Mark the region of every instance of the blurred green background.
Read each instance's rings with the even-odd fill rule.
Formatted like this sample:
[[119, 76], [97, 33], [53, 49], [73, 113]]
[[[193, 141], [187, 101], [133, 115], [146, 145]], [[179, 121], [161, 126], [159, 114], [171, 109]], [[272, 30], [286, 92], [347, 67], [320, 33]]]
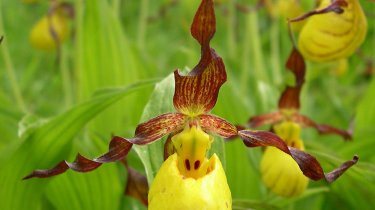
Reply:
[[[48, 13], [49, 1], [41, 0], [32, 5], [19, 0], [0, 0], [0, 35], [4, 36], [0, 51], [0, 210], [32, 209], [146, 209], [138, 201], [124, 195], [127, 174], [122, 164], [106, 164], [94, 172], [83, 174], [70, 171], [54, 178], [20, 181], [23, 177], [36, 168], [50, 168], [63, 159], [72, 161], [77, 151], [87, 157], [93, 158], [105, 152], [112, 134], [131, 138], [138, 123], [168, 111], [173, 111], [173, 77], [169, 76], [176, 68], [185, 69], [194, 67], [200, 59], [200, 47], [190, 34], [190, 25], [200, 0], [86, 0], [65, 1], [72, 4], [75, 10], [75, 18], [66, 20], [70, 29], [70, 36], [61, 46], [59, 56], [56, 50], [47, 52], [34, 49], [29, 42], [29, 35], [35, 23]], [[370, 74], [365, 74], [368, 64], [375, 61], [375, 3], [365, 0], [360, 0], [368, 19], [368, 34], [359, 52], [350, 57], [347, 72], [338, 75], [332, 69], [332, 65], [312, 63], [308, 62], [306, 83], [301, 96], [302, 112], [317, 121], [341, 128], [353, 127], [354, 137], [353, 142], [345, 142], [337, 136], [321, 136], [313, 129], [304, 129], [302, 135], [308, 152], [316, 157], [327, 173], [355, 154], [360, 156], [360, 162], [332, 184], [311, 181], [308, 190], [300, 197], [289, 199], [276, 196], [269, 192], [261, 182], [259, 168], [261, 149], [246, 149], [241, 141], [224, 143], [222, 139], [217, 139], [214, 150], [222, 157], [234, 203], [233, 209], [375, 209], [375, 78]], [[237, 124], [245, 124], [250, 116], [276, 110], [279, 96], [284, 87], [292, 81], [292, 76], [286, 72], [284, 65], [292, 46], [287, 33], [287, 25], [284, 18], [270, 17], [264, 7], [250, 12], [245, 9], [256, 5], [256, 1], [234, 0], [216, 1], [217, 30], [211, 45], [223, 59], [228, 73], [228, 80], [221, 89], [218, 100], [213, 113]], [[152, 179], [161, 163], [163, 143], [159, 141], [147, 147], [137, 148], [128, 156], [129, 164]], [[313, 8], [315, 1], [302, 1], [303, 7], [308, 10]], [[154, 84], [160, 81], [154, 91]]]

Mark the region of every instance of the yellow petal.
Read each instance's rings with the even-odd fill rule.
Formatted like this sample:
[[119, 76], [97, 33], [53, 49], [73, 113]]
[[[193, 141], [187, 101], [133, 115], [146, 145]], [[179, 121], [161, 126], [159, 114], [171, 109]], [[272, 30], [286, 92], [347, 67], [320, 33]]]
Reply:
[[[364, 40], [367, 30], [367, 20], [361, 7], [358, 0], [347, 0], [348, 4], [348, 7], [343, 7], [344, 11], [342, 14], [338, 14], [331, 12], [324, 14], [310, 17], [300, 33], [298, 45], [300, 50], [304, 57], [310, 60], [321, 62], [336, 60], [348, 57], [353, 54], [356, 49], [361, 45]], [[331, 0], [322, 0], [318, 9], [323, 8], [331, 4]]]
[[297, 163], [290, 156], [279, 150], [273, 147], [268, 147], [266, 149], [261, 162], [261, 167], [262, 179], [266, 186], [274, 193], [281, 196], [287, 197], [291, 197], [300, 195], [304, 192], [307, 187], [308, 183], [308, 177], [304, 176], [302, 172], [299, 168]]
[[50, 31], [50, 27], [52, 27], [54, 31], [55, 31], [58, 38], [60, 45], [67, 38], [69, 34], [69, 30], [66, 19], [64, 15], [59, 13], [60, 12], [56, 12], [50, 17], [51, 22], [50, 24], [47, 16], [42, 17], [33, 27], [29, 38], [31, 43], [34, 48], [44, 50], [51, 50], [56, 48], [56, 43]]
[[215, 153], [208, 162], [209, 166], [209, 172], [205, 175], [197, 179], [193, 178], [188, 178], [182, 175], [177, 167], [178, 163], [178, 157], [176, 153], [168, 158], [163, 164], [157, 174], [151, 186], [148, 197], [149, 205], [149, 210], [200, 210], [204, 209], [211, 210], [221, 210], [232, 209], [232, 204], [231, 193], [227, 183], [226, 177], [220, 161]]

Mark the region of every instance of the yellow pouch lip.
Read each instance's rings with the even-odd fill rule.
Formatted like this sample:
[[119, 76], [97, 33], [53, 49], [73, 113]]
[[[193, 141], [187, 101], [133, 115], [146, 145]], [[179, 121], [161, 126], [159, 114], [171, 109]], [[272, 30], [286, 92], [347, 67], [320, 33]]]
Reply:
[[191, 177], [186, 177], [182, 174], [180, 172], [178, 168], [178, 156], [176, 153], [168, 157], [159, 170], [150, 188], [148, 197], [149, 205], [149, 209], [159, 210], [178, 209], [184, 210], [193, 209], [231, 209], [232, 204], [231, 193], [226, 178], [224, 170], [220, 161], [215, 153], [208, 161], [210, 170], [203, 176], [196, 179]]

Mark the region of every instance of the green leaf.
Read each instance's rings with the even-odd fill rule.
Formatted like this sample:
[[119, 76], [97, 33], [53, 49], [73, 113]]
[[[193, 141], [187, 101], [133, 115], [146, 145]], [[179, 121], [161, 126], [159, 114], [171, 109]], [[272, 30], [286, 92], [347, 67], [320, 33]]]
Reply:
[[[118, 169], [118, 164], [103, 164], [101, 167], [94, 171], [89, 173], [79, 173], [72, 171], [65, 173], [52, 179], [45, 191], [46, 196], [56, 209], [88, 209], [92, 210], [111, 209], [119, 209], [121, 199], [124, 199], [123, 191], [124, 189], [125, 183], [120, 181], [124, 175]], [[88, 149], [89, 153], [94, 154], [99, 154], [107, 149], [108, 145], [103, 139], [95, 137], [90, 137], [90, 143], [94, 145]], [[87, 147], [88, 143], [84, 142], [78, 142], [82, 145], [78, 147], [78, 151], [84, 151]]]
[[[173, 74], [171, 74], [156, 85], [154, 90], [144, 110], [143, 114], [141, 118], [141, 122], [146, 121], [161, 114], [175, 111], [173, 104], [174, 84], [174, 78]], [[144, 165], [148, 182], [151, 183], [163, 161], [164, 147], [164, 140], [162, 141], [157, 141], [149, 145], [145, 146], [138, 146], [136, 145], [133, 147], [139, 156]]]
[[[2, 163], [0, 167], [0, 183], [2, 183], [0, 190], [0, 196], [3, 200], [0, 204], [0, 209], [38, 209], [41, 204], [40, 200], [46, 185], [51, 179], [34, 179], [26, 181], [21, 181], [21, 179], [33, 170], [37, 168], [48, 168], [53, 166], [62, 159], [67, 158], [72, 140], [83, 128], [91, 119], [108, 107], [130, 93], [153, 84], [157, 81], [149, 80], [147, 81], [141, 81], [125, 87], [117, 89], [104, 95], [97, 97], [91, 99], [74, 107], [66, 112], [50, 120], [32, 132], [23, 139], [21, 145], [11, 156], [6, 158]], [[106, 186], [107, 188], [111, 189], [112, 186]], [[100, 154], [91, 154], [95, 156]], [[107, 195], [105, 193], [101, 196]]]

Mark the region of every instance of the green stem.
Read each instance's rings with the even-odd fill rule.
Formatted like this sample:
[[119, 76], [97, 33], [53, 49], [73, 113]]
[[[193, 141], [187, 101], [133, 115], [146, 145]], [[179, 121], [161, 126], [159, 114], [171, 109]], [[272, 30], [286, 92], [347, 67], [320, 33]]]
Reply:
[[254, 72], [257, 79], [267, 83], [269, 82], [266, 72], [266, 69], [264, 65], [264, 61], [263, 54], [261, 46], [261, 40], [259, 30], [258, 20], [258, 16], [257, 12], [253, 11], [255, 12], [250, 12], [248, 16], [247, 23], [248, 24], [250, 25], [249, 30], [249, 36], [251, 37], [248, 37], [251, 41], [252, 50], [253, 54], [254, 68], [255, 66]]
[[61, 49], [61, 56], [60, 69], [62, 77], [63, 89], [64, 94], [65, 98], [65, 107], [70, 107], [71, 104], [72, 106], [73, 100], [72, 89], [71, 82], [71, 78], [67, 62], [67, 55], [66, 51], [63, 46]]
[[247, 30], [248, 37], [246, 38], [250, 39], [250, 44], [252, 52], [252, 60], [254, 68], [253, 70], [255, 86], [257, 91], [257, 99], [260, 103], [260, 107], [257, 107], [257, 110], [262, 112], [268, 109], [268, 105], [267, 101], [272, 98], [269, 97], [269, 93], [267, 89], [267, 84], [269, 84], [269, 79], [267, 75], [263, 56], [263, 52], [261, 46], [261, 40], [259, 31], [258, 20], [258, 15], [256, 11], [248, 13], [246, 21], [248, 32]]
[[112, 7], [115, 17], [119, 18], [120, 17], [121, 1], [119, 0], [113, 0]]
[[230, 58], [235, 58], [236, 53], [235, 28], [235, 2], [234, 0], [230, 0], [228, 3], [228, 11], [227, 30], [227, 41], [229, 54]]
[[146, 35], [147, 21], [148, 11], [148, 7], [149, 3], [148, 0], [141, 0], [141, 4], [140, 13], [138, 24], [138, 47], [139, 45], [140, 49], [143, 49]]
[[242, 95], [246, 97], [247, 96], [249, 96], [248, 90], [249, 88], [249, 80], [250, 76], [249, 72], [251, 68], [249, 62], [251, 55], [250, 51], [251, 51], [250, 47], [251, 43], [250, 39], [247, 37], [249, 37], [249, 33], [251, 29], [251, 25], [246, 23], [245, 28], [245, 35], [243, 41], [243, 45], [242, 53], [243, 51], [242, 64], [241, 72], [240, 85], [240, 90]]
[[27, 107], [22, 96], [20, 87], [19, 87], [14, 68], [6, 42], [6, 38], [3, 26], [3, 14], [1, 8], [3, 8], [0, 0], [0, 35], [4, 35], [5, 37], [4, 43], [2, 43], [0, 47], [2, 52], [5, 65], [5, 69], [9, 78], [9, 80], [15, 99], [17, 105], [22, 112], [27, 113], [28, 111]]
[[272, 24], [270, 33], [271, 37], [271, 65], [273, 82], [276, 86], [280, 86], [282, 82], [281, 70], [280, 65], [280, 43], [279, 34], [280, 30], [279, 26], [279, 22], [278, 18], [274, 19]]

